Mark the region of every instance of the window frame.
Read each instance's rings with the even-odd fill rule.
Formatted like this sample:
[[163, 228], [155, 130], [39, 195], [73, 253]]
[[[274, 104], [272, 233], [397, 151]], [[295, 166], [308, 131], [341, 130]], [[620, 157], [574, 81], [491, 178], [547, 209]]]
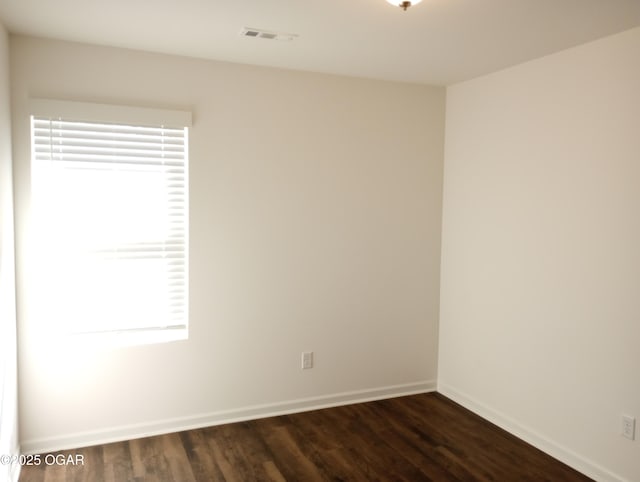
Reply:
[[[48, 327], [46, 336], [54, 335], [86, 345], [124, 346], [167, 342], [187, 339], [189, 330], [189, 165], [189, 136], [192, 125], [192, 112], [184, 111], [139, 107], [43, 99], [31, 99], [29, 105], [29, 117], [32, 123], [35, 117], [45, 117], [92, 123], [109, 123], [134, 126], [149, 126], [184, 129], [184, 167], [185, 185], [184, 201], [185, 205], [184, 224], [184, 325], [176, 326], [155, 326], [122, 330], [118, 329], [103, 331], [89, 331], [81, 333], [71, 333], [60, 326]], [[30, 169], [34, 169], [33, 128], [31, 123], [29, 133], [31, 148]]]

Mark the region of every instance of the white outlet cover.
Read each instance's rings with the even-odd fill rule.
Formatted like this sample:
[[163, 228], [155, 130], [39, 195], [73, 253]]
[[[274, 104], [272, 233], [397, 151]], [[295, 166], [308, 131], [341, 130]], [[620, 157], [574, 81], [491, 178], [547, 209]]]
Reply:
[[309, 369], [313, 368], [313, 352], [303, 352], [302, 355], [302, 369]]
[[622, 435], [627, 438], [631, 440], [635, 440], [635, 425], [636, 421], [634, 417], [623, 415], [622, 418]]

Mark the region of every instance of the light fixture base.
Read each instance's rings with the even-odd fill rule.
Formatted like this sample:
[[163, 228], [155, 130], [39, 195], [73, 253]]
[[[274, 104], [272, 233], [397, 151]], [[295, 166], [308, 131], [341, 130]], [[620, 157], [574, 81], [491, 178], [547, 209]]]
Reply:
[[421, 0], [387, 0], [387, 2], [395, 6], [397, 6], [401, 8], [405, 11], [410, 7], [419, 3], [420, 3]]

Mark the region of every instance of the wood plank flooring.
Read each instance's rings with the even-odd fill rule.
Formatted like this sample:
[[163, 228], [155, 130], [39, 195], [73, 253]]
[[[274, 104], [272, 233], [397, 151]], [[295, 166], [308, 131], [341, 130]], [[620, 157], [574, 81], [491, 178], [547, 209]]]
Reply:
[[61, 452], [55, 454], [84, 456], [84, 465], [23, 466], [20, 482], [194, 482], [228, 481], [233, 482], [264, 481], [507, 481], [586, 481], [591, 480], [437, 393], [430, 393], [212, 427]]

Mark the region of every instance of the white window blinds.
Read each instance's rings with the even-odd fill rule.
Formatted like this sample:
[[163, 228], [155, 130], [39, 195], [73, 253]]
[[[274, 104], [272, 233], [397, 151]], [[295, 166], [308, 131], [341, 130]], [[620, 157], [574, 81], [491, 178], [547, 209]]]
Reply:
[[32, 116], [32, 206], [34, 239], [39, 256], [35, 268], [41, 313], [55, 327], [69, 333], [93, 333], [186, 328], [188, 300], [188, 128], [83, 121], [49, 116]]

